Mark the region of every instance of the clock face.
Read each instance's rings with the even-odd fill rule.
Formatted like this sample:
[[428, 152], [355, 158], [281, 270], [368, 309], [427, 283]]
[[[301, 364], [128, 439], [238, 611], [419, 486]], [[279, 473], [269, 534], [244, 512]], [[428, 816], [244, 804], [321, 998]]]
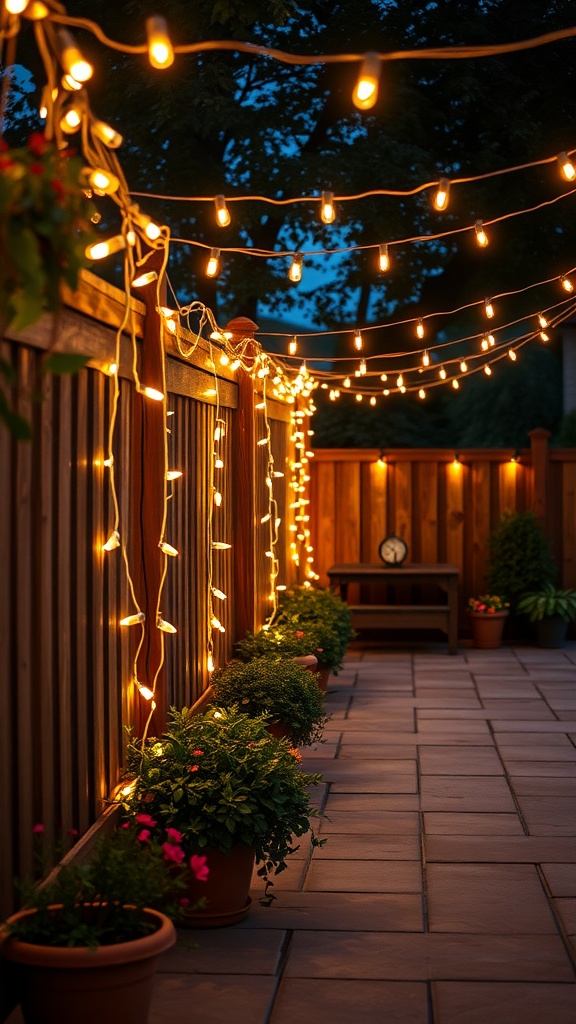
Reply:
[[379, 547], [379, 553], [380, 557], [385, 564], [392, 565], [400, 565], [406, 558], [408, 551], [407, 545], [403, 539], [393, 535], [388, 535], [381, 543]]

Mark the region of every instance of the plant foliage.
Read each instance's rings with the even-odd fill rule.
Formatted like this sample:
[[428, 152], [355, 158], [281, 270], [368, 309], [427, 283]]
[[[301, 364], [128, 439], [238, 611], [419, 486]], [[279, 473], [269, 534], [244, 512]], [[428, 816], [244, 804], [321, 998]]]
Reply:
[[250, 716], [267, 715], [273, 720], [289, 727], [294, 745], [308, 745], [320, 741], [327, 716], [324, 709], [325, 695], [318, 687], [315, 675], [292, 660], [272, 660], [267, 656], [246, 662], [233, 662], [211, 676], [216, 701], [220, 706], [229, 708], [235, 705]]
[[499, 523], [489, 537], [488, 584], [492, 592], [507, 596], [514, 608], [523, 592], [541, 589], [544, 584], [551, 583], [555, 576], [556, 570], [548, 542], [543, 533], [535, 513], [531, 510], [505, 513]]
[[518, 603], [517, 612], [528, 615], [530, 622], [540, 621], [545, 618], [558, 617], [568, 622], [576, 619], [576, 590], [572, 589], [561, 590], [554, 587], [550, 582], [543, 585], [540, 591], [525, 594]]

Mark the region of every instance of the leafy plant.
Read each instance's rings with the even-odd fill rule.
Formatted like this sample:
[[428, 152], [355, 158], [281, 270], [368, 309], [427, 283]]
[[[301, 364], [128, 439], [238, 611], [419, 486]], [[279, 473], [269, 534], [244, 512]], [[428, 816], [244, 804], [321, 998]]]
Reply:
[[243, 639], [237, 642], [235, 649], [239, 658], [246, 662], [256, 658], [268, 657], [278, 660], [312, 655], [316, 656], [319, 662], [323, 651], [320, 645], [320, 639], [318, 631], [312, 626], [308, 625], [306, 629], [284, 623], [280, 623], [260, 630], [255, 633], [248, 631]]
[[540, 591], [532, 592], [525, 594], [518, 603], [517, 609], [519, 613], [528, 615], [531, 622], [539, 621], [551, 617], [558, 617], [567, 622], [576, 619], [576, 590], [572, 589], [563, 590], [555, 588], [552, 584], [548, 583], [543, 585]]
[[216, 701], [223, 707], [229, 708], [235, 705], [250, 716], [263, 715], [288, 727], [295, 745], [308, 745], [321, 740], [323, 727], [327, 719], [324, 709], [325, 697], [317, 684], [315, 675], [295, 662], [288, 660], [272, 660], [267, 656], [247, 662], [233, 662], [214, 674], [212, 680]]
[[355, 635], [351, 622], [351, 616], [348, 606], [341, 598], [325, 588], [300, 586], [291, 589], [281, 594], [279, 605], [279, 611], [276, 621], [277, 628], [288, 625], [295, 629], [306, 630], [312, 626], [317, 635], [321, 652], [318, 656], [319, 665], [328, 667], [335, 675], [342, 667], [342, 663], [346, 648]]
[[118, 944], [144, 935], [155, 929], [154, 923], [142, 913], [145, 908], [160, 909], [174, 917], [178, 915], [177, 892], [184, 887], [183, 876], [174, 873], [171, 866], [184, 859], [175, 855], [174, 829], [156, 837], [148, 825], [151, 820], [146, 814], [144, 821], [137, 817], [98, 840], [92, 858], [86, 863], [71, 861], [62, 864], [47, 882], [27, 882], [20, 885], [24, 908], [33, 908], [36, 912], [6, 924], [8, 931], [23, 941], [46, 946], [89, 947]]
[[494, 593], [505, 595], [512, 605], [516, 605], [521, 595], [528, 591], [537, 590], [553, 580], [556, 573], [555, 565], [550, 550], [549, 544], [543, 533], [535, 513], [530, 510], [505, 513], [489, 538], [488, 585]]
[[267, 716], [248, 717], [237, 708], [210, 710], [199, 716], [186, 709], [170, 708], [169, 728], [161, 738], [148, 740], [142, 750], [139, 741], [130, 742], [127, 753], [128, 769], [136, 776], [134, 789], [125, 806], [133, 813], [147, 812], [162, 826], [169, 825], [178, 829], [187, 856], [204, 853], [213, 847], [227, 854], [236, 844], [243, 843], [253, 848], [260, 864], [259, 874], [266, 877], [273, 869], [276, 874], [285, 869], [287, 856], [295, 850], [292, 837], [305, 834], [310, 828], [310, 819], [319, 813], [311, 806], [308, 787], [321, 782], [321, 776], [307, 774], [300, 770], [298, 752], [290, 750], [287, 741], [274, 739], [266, 729]]

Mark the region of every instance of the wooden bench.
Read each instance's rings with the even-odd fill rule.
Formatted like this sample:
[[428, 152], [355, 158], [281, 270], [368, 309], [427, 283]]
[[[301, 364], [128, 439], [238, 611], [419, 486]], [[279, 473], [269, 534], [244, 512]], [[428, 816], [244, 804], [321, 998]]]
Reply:
[[339, 587], [342, 598], [346, 601], [348, 583], [425, 584], [434, 583], [447, 594], [447, 602], [438, 604], [362, 604], [349, 606], [352, 614], [352, 623], [355, 628], [438, 628], [447, 635], [449, 654], [457, 654], [457, 627], [458, 623], [457, 592], [458, 568], [453, 565], [430, 565], [412, 564], [396, 567], [358, 563], [332, 566], [328, 571], [331, 589], [335, 592]]

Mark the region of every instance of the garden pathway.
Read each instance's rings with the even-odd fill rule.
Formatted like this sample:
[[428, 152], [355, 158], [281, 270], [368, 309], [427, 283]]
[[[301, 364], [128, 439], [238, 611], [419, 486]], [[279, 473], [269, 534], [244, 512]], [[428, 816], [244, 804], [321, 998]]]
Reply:
[[311, 854], [308, 844], [297, 853], [275, 884], [277, 899], [269, 909], [259, 906], [255, 887], [251, 912], [244, 923], [224, 929], [181, 933], [181, 943], [163, 958], [149, 1024], [230, 1024], [291, 1024], [295, 1021], [342, 1024], [575, 1024], [576, 1012], [576, 643], [562, 649], [546, 651], [527, 647], [482, 651], [463, 647], [451, 658], [440, 645], [398, 650], [358, 647], [347, 655], [344, 672], [330, 681], [328, 702], [332, 715], [324, 744], [305, 755], [305, 767], [324, 772], [323, 802], [327, 816], [320, 828], [328, 843]]

